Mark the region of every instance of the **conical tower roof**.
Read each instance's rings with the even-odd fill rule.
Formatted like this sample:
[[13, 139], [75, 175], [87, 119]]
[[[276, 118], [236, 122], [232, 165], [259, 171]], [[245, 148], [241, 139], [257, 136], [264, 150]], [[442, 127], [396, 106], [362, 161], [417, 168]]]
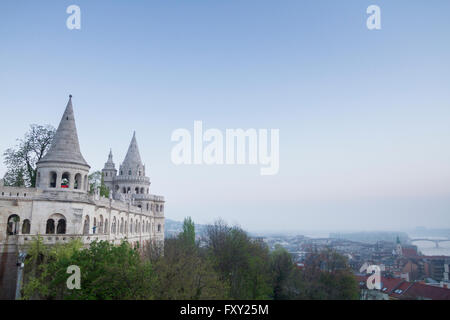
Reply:
[[75, 120], [72, 103], [72, 96], [70, 95], [66, 108], [54, 137], [51, 147], [47, 153], [38, 163], [51, 162], [68, 163], [81, 165], [89, 167], [89, 166], [82, 155], [80, 149]]
[[115, 163], [114, 165], [113, 158], [112, 149], [111, 148], [108, 158], [108, 160], [105, 164], [105, 169], [114, 169], [115, 167]]
[[129, 148], [123, 163], [121, 164], [125, 167], [129, 168], [133, 168], [144, 165], [142, 163], [136, 138], [136, 133], [134, 132]]

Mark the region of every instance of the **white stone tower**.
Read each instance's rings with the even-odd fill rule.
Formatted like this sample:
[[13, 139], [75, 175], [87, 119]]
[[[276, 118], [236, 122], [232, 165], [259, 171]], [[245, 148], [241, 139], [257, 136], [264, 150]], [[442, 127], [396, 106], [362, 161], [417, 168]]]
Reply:
[[114, 179], [115, 179], [117, 175], [117, 171], [115, 167], [115, 165], [113, 161], [113, 156], [112, 151], [111, 149], [108, 157], [108, 161], [105, 164], [104, 168], [102, 170], [103, 175], [104, 183], [108, 188], [110, 191], [114, 191]]
[[46, 191], [53, 191], [86, 193], [88, 190], [88, 175], [90, 168], [81, 153], [79, 143], [72, 103], [72, 95], [70, 95], [66, 108], [54, 137], [53, 141], [48, 152], [37, 164], [37, 188]]
[[[136, 134], [134, 133], [124, 161], [120, 166], [119, 173], [114, 179], [115, 191], [125, 195], [128, 198], [133, 199], [139, 202], [146, 199], [145, 195], [149, 195], [150, 178], [146, 177], [145, 167], [142, 163], [136, 138]], [[141, 204], [135, 203], [139, 205]]]

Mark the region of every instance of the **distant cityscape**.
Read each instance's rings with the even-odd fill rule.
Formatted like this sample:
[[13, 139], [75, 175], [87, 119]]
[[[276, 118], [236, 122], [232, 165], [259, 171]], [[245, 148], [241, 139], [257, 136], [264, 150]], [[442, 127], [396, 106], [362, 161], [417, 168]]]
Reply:
[[[250, 234], [256, 241], [264, 241], [272, 251], [278, 246], [285, 248], [293, 257], [298, 268], [303, 269], [309, 253], [329, 248], [345, 256], [359, 283], [361, 300], [370, 300], [414, 299], [437, 300], [450, 299], [449, 267], [450, 263], [450, 229], [428, 229], [419, 227], [409, 232], [361, 232], [343, 233], [331, 232], [327, 235], [301, 235], [266, 234], [262, 233]], [[360, 269], [365, 265], [376, 265], [381, 267], [381, 284], [379, 288], [373, 289], [368, 289], [367, 280], [370, 275], [365, 273]], [[175, 237], [181, 230], [182, 222], [166, 219], [166, 238]], [[196, 224], [197, 240], [202, 243], [207, 225]]]

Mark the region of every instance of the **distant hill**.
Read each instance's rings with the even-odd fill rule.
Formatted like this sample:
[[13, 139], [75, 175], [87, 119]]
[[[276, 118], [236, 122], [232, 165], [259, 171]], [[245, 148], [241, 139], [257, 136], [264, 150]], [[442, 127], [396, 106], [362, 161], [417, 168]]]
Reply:
[[363, 243], [374, 244], [379, 241], [396, 242], [397, 236], [398, 236], [401, 242], [404, 243], [408, 242], [409, 236], [404, 232], [393, 232], [382, 231], [378, 232], [366, 232], [344, 233], [331, 233], [329, 238], [343, 239], [351, 241], [359, 242]]
[[[166, 218], [165, 221], [165, 237], [168, 238], [173, 237], [179, 234], [182, 230], [183, 223], [184, 222], [180, 221], [173, 220]], [[199, 224], [195, 223], [195, 227], [196, 235], [202, 237], [205, 233], [207, 225]]]

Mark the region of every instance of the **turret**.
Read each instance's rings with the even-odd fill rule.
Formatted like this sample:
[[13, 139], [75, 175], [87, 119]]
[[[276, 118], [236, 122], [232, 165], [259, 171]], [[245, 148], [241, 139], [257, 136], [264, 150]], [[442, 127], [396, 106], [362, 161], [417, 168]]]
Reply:
[[37, 181], [36, 185], [38, 189], [53, 191], [69, 191], [85, 193], [88, 191], [88, 175], [90, 168], [81, 153], [79, 144], [72, 102], [72, 95], [70, 95], [66, 108], [47, 154], [37, 163]]
[[116, 171], [115, 165], [113, 161], [113, 156], [112, 151], [111, 149], [108, 157], [108, 161], [105, 164], [104, 168], [102, 170], [103, 177], [105, 185], [109, 188], [110, 192], [114, 190], [114, 180], [117, 174], [117, 169]]

